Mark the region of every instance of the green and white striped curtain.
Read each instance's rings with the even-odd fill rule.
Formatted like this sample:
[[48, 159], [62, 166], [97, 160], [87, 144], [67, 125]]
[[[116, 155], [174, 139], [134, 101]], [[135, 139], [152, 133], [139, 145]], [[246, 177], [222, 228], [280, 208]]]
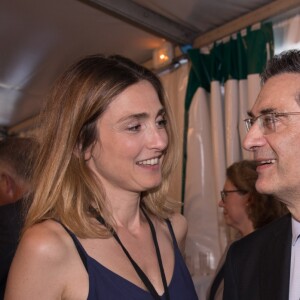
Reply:
[[188, 218], [189, 228], [187, 240], [186, 253], [194, 259], [193, 263], [197, 269], [199, 253], [203, 253], [209, 257], [210, 267], [214, 269], [227, 243], [226, 229], [218, 205], [220, 197], [219, 192], [223, 188], [226, 168], [234, 162], [250, 156], [243, 151], [241, 146], [245, 133], [243, 121], [256, 98], [260, 89], [260, 82], [259, 75], [265, 67], [267, 61], [273, 54], [273, 32], [271, 23], [264, 24], [257, 24], [221, 41], [216, 43], [209, 49], [195, 49], [189, 50], [189, 55], [192, 65], [189, 76], [185, 102], [183, 165], [182, 198], [184, 205], [184, 215]]

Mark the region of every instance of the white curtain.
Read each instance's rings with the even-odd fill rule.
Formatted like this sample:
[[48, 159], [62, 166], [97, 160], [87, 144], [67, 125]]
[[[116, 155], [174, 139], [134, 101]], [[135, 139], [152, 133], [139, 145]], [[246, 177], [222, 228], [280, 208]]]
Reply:
[[274, 36], [275, 54], [277, 54], [285, 50], [296, 48], [300, 49], [300, 14], [295, 15], [289, 18], [279, 22], [275, 22], [273, 26]]
[[[184, 113], [184, 104], [190, 65], [187, 63], [182, 65], [178, 68], [170, 72], [163, 74], [159, 76], [161, 80], [170, 103], [176, 120], [178, 130], [179, 144], [180, 148], [180, 152], [182, 152], [183, 144]], [[182, 181], [182, 156], [181, 156], [175, 172], [172, 177], [170, 187], [169, 193], [169, 197], [171, 197], [180, 203], [181, 203]]]
[[[248, 72], [246, 78], [227, 78], [224, 83], [213, 76], [209, 77], [209, 90], [201, 80], [198, 88], [194, 89], [191, 103], [188, 109], [188, 120], [186, 129], [184, 117], [186, 105], [183, 100], [189, 93], [188, 79], [195, 66], [191, 64], [187, 64], [171, 73], [162, 75], [161, 78], [170, 100], [178, 123], [180, 137], [184, 136], [186, 130], [186, 141], [179, 140], [186, 143], [186, 163], [185, 174], [181, 172], [182, 162], [181, 160], [171, 186], [170, 196], [180, 201], [182, 176], [185, 176], [184, 191], [184, 213], [187, 218], [189, 226], [186, 248], [186, 252], [189, 257], [189, 263], [193, 263], [193, 271], [199, 267], [199, 253], [209, 253], [209, 258], [210, 267], [215, 268], [219, 258], [232, 234], [224, 223], [221, 211], [218, 207], [219, 193], [223, 188], [226, 167], [238, 160], [251, 158], [251, 155], [242, 148], [242, 142], [246, 133], [243, 120], [253, 105], [260, 89], [260, 73], [264, 67], [259, 59], [249, 63], [250, 67], [256, 64], [255, 70]], [[300, 48], [300, 16], [296, 15], [288, 19], [273, 24], [274, 46], [270, 45], [270, 41], [266, 41], [265, 52], [255, 48], [257, 43], [255, 39], [252, 46], [258, 55], [261, 51], [267, 61], [274, 53], [293, 48]], [[204, 78], [207, 74], [202, 73], [200, 77]], [[223, 42], [228, 42], [229, 38], [225, 38]], [[253, 30], [260, 30], [257, 26]], [[209, 51], [206, 47], [205, 52]]]
[[[264, 26], [256, 26], [233, 36], [225, 39], [209, 49], [193, 49], [190, 53], [192, 65], [188, 86], [186, 102], [186, 110], [188, 110], [188, 123], [185, 129], [187, 133], [186, 141], [186, 157], [184, 207], [184, 213], [188, 220], [189, 228], [186, 250], [187, 254], [191, 256], [195, 268], [199, 268], [199, 255], [205, 254], [210, 258], [207, 262], [212, 270], [216, 268], [218, 261], [226, 246], [229, 239], [233, 238], [234, 231], [229, 230], [224, 223], [222, 211], [218, 206], [221, 191], [224, 185], [226, 168], [235, 162], [245, 158], [250, 158], [249, 154], [242, 149], [242, 142], [246, 132], [243, 120], [247, 117], [247, 112], [253, 104], [260, 90], [260, 83], [259, 74], [270, 55], [273, 40], [270, 36], [271, 23]], [[193, 95], [192, 99], [188, 98]]]
[[194, 95], [189, 112], [189, 121], [187, 141], [188, 145], [193, 145], [193, 147], [188, 147], [187, 156], [188, 158], [186, 168], [185, 203], [184, 213], [187, 218], [189, 227], [186, 246], [186, 254], [191, 258], [196, 275], [201, 273], [199, 257], [204, 254], [209, 259], [208, 263], [212, 268], [216, 267], [217, 260], [220, 256], [218, 225], [218, 217], [216, 207], [217, 192], [215, 188], [215, 178], [211, 123], [210, 108], [210, 96], [203, 88], [199, 88]]
[[[224, 89], [218, 81], [211, 81], [211, 92], [207, 93], [201, 86], [194, 95], [189, 112], [188, 140], [185, 195], [185, 207], [184, 212], [189, 224], [189, 229], [186, 252], [194, 258], [194, 264], [198, 263], [199, 253], [208, 253], [210, 268], [215, 269], [220, 257], [224, 250], [231, 235], [224, 223], [221, 209], [219, 209], [218, 204], [225, 180], [225, 173], [226, 167], [243, 158], [241, 141], [246, 132], [242, 120], [246, 118], [246, 113], [252, 101], [248, 99], [249, 80], [231, 80], [226, 81]], [[251, 86], [251, 95], [257, 94], [259, 89], [254, 90]], [[257, 76], [258, 81], [256, 86], [259, 86], [259, 77]]]

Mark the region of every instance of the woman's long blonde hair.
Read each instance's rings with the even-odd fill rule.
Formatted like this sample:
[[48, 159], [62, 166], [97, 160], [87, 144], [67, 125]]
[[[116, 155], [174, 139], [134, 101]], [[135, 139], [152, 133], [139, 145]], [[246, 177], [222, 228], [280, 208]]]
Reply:
[[60, 221], [80, 237], [103, 237], [108, 235], [107, 230], [103, 230], [93, 225], [92, 214], [92, 208], [103, 217], [109, 226], [114, 227], [114, 221], [106, 205], [106, 197], [104, 188], [95, 178], [85, 162], [84, 153], [95, 141], [99, 134], [101, 139], [101, 132], [97, 132], [96, 123], [111, 102], [128, 87], [143, 80], [150, 82], [156, 91], [161, 103], [166, 110], [166, 117], [168, 122], [167, 131], [169, 143], [162, 167], [162, 184], [156, 189], [142, 193], [142, 203], [150, 213], [154, 214], [160, 218], [165, 218], [173, 211], [174, 203], [166, 198], [169, 175], [174, 170], [178, 154], [177, 150], [174, 123], [169, 104], [166, 100], [162, 85], [157, 76], [147, 69], [122, 56], [113, 56], [93, 55], [84, 58], [67, 69], [57, 81], [41, 116], [40, 134], [41, 138], [41, 148], [37, 160], [33, 181], [36, 187], [33, 200], [28, 213], [24, 230], [32, 225], [47, 219], [55, 219]]

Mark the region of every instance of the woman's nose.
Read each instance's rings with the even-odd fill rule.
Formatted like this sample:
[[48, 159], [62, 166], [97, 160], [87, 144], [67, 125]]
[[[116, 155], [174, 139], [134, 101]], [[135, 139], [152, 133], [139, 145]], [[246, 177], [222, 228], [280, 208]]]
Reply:
[[165, 128], [158, 128], [153, 126], [148, 132], [148, 139], [149, 147], [154, 148], [156, 148], [160, 150], [164, 150], [167, 147], [168, 143], [168, 136], [167, 132]]
[[222, 208], [224, 207], [224, 203], [222, 199], [220, 199], [218, 203], [218, 206]]

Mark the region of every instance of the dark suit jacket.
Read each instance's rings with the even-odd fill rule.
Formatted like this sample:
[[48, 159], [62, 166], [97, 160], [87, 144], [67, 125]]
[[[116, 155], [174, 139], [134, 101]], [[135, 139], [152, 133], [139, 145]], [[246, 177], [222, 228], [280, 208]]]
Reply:
[[289, 296], [290, 263], [291, 255], [291, 244], [292, 238], [291, 219], [291, 215], [289, 214], [273, 222], [232, 244], [227, 255], [225, 265], [224, 288], [224, 295], [223, 300], [288, 300]]
[[20, 233], [23, 222], [22, 212], [23, 206], [22, 200], [17, 201], [17, 202], [1, 206], [0, 207], [0, 300], [3, 300], [6, 283], [7, 278], [10, 266], [12, 261], [18, 244], [19, 238]]

